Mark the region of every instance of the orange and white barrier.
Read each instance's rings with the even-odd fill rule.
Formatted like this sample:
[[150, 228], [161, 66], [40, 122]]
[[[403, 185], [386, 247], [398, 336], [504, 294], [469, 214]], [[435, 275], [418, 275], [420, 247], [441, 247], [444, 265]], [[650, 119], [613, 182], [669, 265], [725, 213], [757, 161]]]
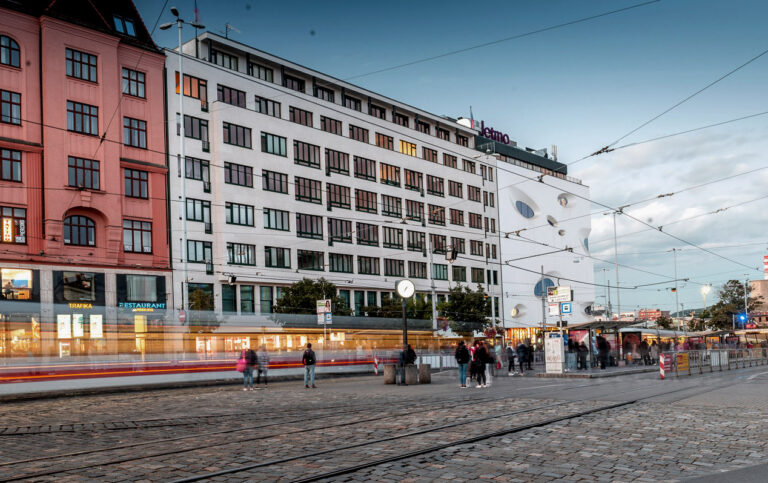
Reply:
[[666, 357], [663, 353], [659, 359], [660, 377], [661, 380], [665, 379], [665, 361]]

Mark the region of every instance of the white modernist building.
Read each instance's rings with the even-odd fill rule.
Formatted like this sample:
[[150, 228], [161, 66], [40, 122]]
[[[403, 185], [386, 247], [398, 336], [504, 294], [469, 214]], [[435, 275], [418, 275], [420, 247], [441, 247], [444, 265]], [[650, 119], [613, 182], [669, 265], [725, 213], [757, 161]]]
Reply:
[[[501, 291], [496, 160], [475, 150], [476, 130], [369, 91], [214, 34], [205, 33], [183, 46], [185, 159], [181, 161], [179, 149], [178, 52], [167, 50], [167, 76], [170, 171], [170, 212], [173, 244], [174, 298], [177, 309], [188, 306], [182, 295], [182, 281], [189, 280], [189, 292], [202, 291], [212, 296], [214, 311], [255, 320], [268, 316], [283, 287], [301, 279], [323, 277], [339, 286], [339, 296], [360, 316], [364, 307], [378, 305], [394, 291], [395, 281], [407, 277], [415, 282], [417, 293], [429, 294], [433, 286], [438, 298], [456, 283], [489, 286], [498, 298]], [[460, 251], [456, 262], [446, 262], [445, 252], [450, 245]]]

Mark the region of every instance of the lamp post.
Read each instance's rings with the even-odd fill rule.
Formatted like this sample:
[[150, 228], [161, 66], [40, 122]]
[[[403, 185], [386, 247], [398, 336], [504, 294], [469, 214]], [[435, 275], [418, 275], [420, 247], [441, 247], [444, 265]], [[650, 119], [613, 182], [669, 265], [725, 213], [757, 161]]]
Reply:
[[396, 292], [401, 298], [402, 302], [403, 339], [403, 346], [407, 345], [407, 327], [406, 304], [406, 300], [414, 295], [415, 291], [415, 286], [411, 280], [403, 279], [397, 282], [395, 286]]
[[[176, 17], [176, 21], [163, 24], [159, 28], [162, 30], [166, 30], [176, 24], [178, 28], [178, 48], [179, 70], [178, 90], [179, 98], [179, 121], [180, 125], [179, 134], [179, 150], [177, 167], [181, 170], [181, 202], [182, 236], [180, 243], [180, 252], [183, 262], [183, 279], [181, 289], [181, 309], [184, 310], [188, 301], [188, 281], [186, 213], [186, 170], [184, 144], [185, 132], [183, 103], [184, 89], [182, 42], [182, 27], [185, 22], [179, 15], [177, 7], [171, 7], [170, 12]], [[188, 23], [196, 29], [205, 29], [203, 25], [193, 22]]]
[[701, 319], [703, 324], [704, 314], [704, 312], [708, 311], [707, 310], [707, 305], [706, 301], [708, 293], [710, 292], [712, 287], [710, 283], [701, 287], [700, 291], [703, 299], [703, 305], [704, 305]]

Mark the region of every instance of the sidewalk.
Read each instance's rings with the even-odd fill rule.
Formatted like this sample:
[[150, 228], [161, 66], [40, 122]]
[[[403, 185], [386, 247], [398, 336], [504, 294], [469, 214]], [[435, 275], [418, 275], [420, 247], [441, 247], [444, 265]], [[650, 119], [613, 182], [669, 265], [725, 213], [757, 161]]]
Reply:
[[651, 366], [644, 366], [639, 366], [609, 367], [603, 370], [596, 368], [585, 370], [571, 370], [562, 374], [541, 372], [536, 373], [536, 377], [549, 378], [566, 378], [585, 379], [611, 377], [615, 377], [627, 375], [656, 372], [659, 372], [659, 368], [657, 365]]

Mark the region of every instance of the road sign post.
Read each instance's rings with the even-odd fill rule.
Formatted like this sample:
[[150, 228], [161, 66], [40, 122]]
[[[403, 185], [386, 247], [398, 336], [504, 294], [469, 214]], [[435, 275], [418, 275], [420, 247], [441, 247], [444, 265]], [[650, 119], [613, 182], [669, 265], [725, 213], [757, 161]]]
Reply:
[[327, 325], [332, 323], [332, 301], [329, 299], [321, 299], [316, 301], [316, 307], [318, 324], [323, 325], [323, 342], [322, 349], [324, 354], [324, 350], [326, 343], [327, 339], [327, 335], [326, 331]]

